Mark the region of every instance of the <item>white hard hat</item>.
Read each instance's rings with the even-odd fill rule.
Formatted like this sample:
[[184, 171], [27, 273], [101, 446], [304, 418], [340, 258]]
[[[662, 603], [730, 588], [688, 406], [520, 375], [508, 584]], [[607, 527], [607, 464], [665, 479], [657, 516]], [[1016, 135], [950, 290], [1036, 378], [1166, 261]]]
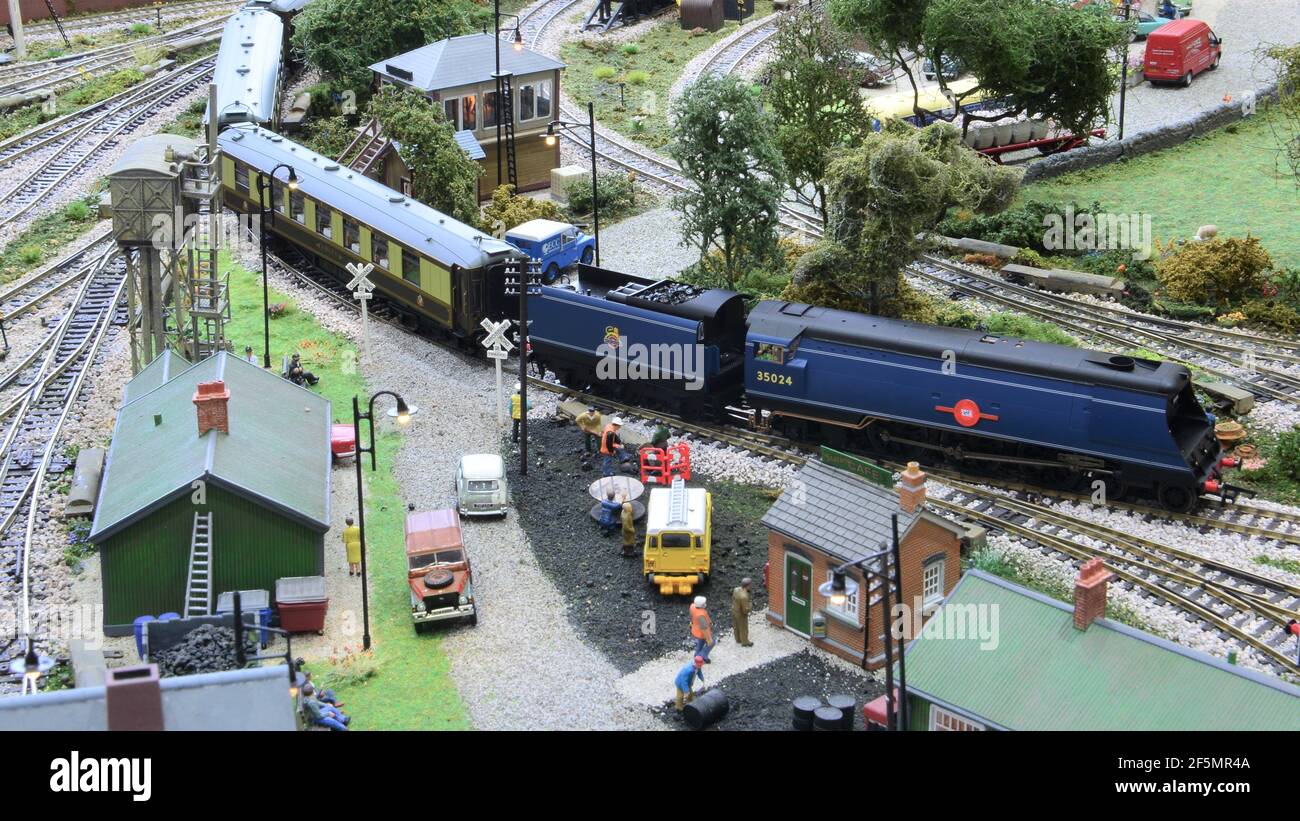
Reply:
[[515, 392], [516, 391], [520, 391], [521, 389], [521, 385], [520, 383], [516, 383], [514, 387]]
[[696, 596], [694, 600], [695, 606], [703, 608], [706, 604], [706, 597], [702, 596]]
[[620, 426], [624, 424], [624, 420], [619, 416], [615, 416], [610, 420], [610, 424]]

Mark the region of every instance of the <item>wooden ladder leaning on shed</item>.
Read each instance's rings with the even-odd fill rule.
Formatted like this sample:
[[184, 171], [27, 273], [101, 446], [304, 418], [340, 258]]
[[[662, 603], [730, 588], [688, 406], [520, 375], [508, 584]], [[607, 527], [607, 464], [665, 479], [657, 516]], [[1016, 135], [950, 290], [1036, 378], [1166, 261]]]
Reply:
[[184, 610], [185, 618], [211, 615], [211, 556], [212, 514], [196, 512], [193, 525], [188, 578]]
[[363, 128], [358, 131], [357, 135], [338, 157], [337, 162], [362, 174], [367, 173], [389, 141], [383, 134], [377, 120], [372, 118]]

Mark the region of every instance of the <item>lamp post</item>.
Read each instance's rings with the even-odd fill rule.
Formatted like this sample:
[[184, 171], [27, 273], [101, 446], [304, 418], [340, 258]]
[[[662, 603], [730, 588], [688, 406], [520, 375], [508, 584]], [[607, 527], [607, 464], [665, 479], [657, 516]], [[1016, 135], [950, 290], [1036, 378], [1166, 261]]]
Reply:
[[[862, 669], [867, 670], [870, 645], [870, 582], [873, 577], [881, 580], [881, 602], [885, 629], [883, 638], [885, 655], [886, 701], [886, 730], [900, 730], [906, 727], [906, 679], [900, 651], [899, 685], [901, 690], [900, 703], [896, 709], [893, 673], [893, 639], [890, 621], [891, 601], [890, 584], [897, 584], [900, 601], [902, 596], [901, 579], [894, 576], [899, 572], [897, 518], [896, 514], [893, 518], [893, 546], [883, 546], [881, 550], [857, 560], [847, 562], [833, 569], [831, 580], [819, 585], [818, 592], [836, 606], [840, 606], [860, 589], [856, 581], [847, 575], [849, 570], [856, 568], [862, 572], [866, 582], [864, 600], [864, 643]], [[870, 565], [880, 562], [883, 571], [873, 570]]]
[[259, 216], [260, 222], [259, 229], [264, 309], [264, 368], [271, 369], [271, 362], [269, 348], [269, 293], [267, 271], [267, 215], [271, 214], [273, 219], [274, 209], [269, 209], [265, 192], [273, 189], [272, 181], [276, 172], [282, 168], [288, 169], [287, 186], [290, 192], [298, 190], [298, 182], [294, 168], [286, 163], [281, 163], [273, 168], [268, 175], [258, 175]]
[[[495, 60], [495, 71], [493, 75], [496, 85], [496, 106], [494, 112], [496, 125], [497, 187], [502, 184], [503, 169], [502, 138], [502, 110], [513, 111], [513, 105], [503, 105], [504, 92], [503, 79], [511, 73], [503, 73], [501, 69], [501, 54], [500, 49], [501, 21], [500, 0], [494, 0]], [[519, 25], [519, 19], [517, 15], [507, 13], [503, 16], [515, 18], [516, 24], [513, 29], [514, 33], [512, 48], [517, 53], [523, 51], [523, 41]], [[515, 168], [514, 157], [515, 147], [512, 135], [507, 140], [506, 148], [511, 160], [507, 167]], [[509, 181], [511, 185], [517, 185], [517, 180], [512, 177]]]
[[[1123, 56], [1122, 61], [1122, 74], [1118, 123], [1118, 137], [1121, 142], [1124, 137], [1124, 129], [1129, 53], [1129, 48], [1127, 44], [1122, 47]], [[1132, 6], [1130, 0], [1123, 0], [1123, 20], [1128, 24]]]
[[557, 130], [566, 130], [586, 126], [589, 131], [589, 146], [591, 154], [591, 164], [593, 205], [593, 229], [596, 267], [600, 266], [600, 249], [598, 203], [598, 188], [596, 139], [594, 115], [594, 103], [589, 101], [588, 106], [589, 123], [580, 123], [558, 120], [550, 122], [544, 137], [547, 146], [555, 146], [558, 138]]
[[[371, 457], [372, 471], [376, 469], [373, 418], [375, 400], [384, 394], [395, 398], [398, 424], [404, 426], [408, 424], [415, 409], [409, 407], [402, 397], [390, 391], [383, 390], [375, 393], [369, 399], [367, 412], [361, 413], [358, 399], [354, 394], [353, 405], [357, 495], [358, 503], [357, 515], [361, 544], [361, 574], [363, 617], [363, 646], [367, 651], [371, 646], [371, 638], [369, 629], [368, 606], [367, 547], [366, 543], [362, 463], [362, 453], [369, 453]], [[361, 436], [361, 423], [363, 419], [367, 421], [369, 434], [369, 445], [363, 448]]]

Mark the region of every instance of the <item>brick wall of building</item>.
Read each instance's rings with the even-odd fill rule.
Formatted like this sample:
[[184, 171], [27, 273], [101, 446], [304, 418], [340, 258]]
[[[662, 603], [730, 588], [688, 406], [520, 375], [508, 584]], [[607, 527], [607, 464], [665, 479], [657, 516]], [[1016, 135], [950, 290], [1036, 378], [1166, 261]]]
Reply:
[[[839, 562], [808, 546], [791, 543], [779, 534], [769, 532], [769, 621], [784, 626], [785, 590], [785, 555], [788, 549], [812, 561], [812, 613], [826, 613], [827, 635], [825, 640], [813, 640], [816, 645], [855, 663], [861, 662], [864, 637], [862, 605], [856, 622], [829, 613], [827, 600], [817, 592], [817, 588], [829, 579], [831, 571]], [[924, 569], [930, 560], [941, 560], [944, 566], [943, 591], [945, 595], [954, 587], [960, 577], [960, 542], [957, 536], [936, 524], [922, 520], [917, 522], [900, 546], [904, 600], [911, 606], [922, 594]], [[883, 665], [885, 616], [883, 602], [877, 602], [869, 614], [872, 639], [869, 654], [869, 667], [875, 669]], [[851, 575], [860, 586], [859, 599], [863, 606], [867, 600], [865, 579], [859, 571]], [[905, 634], [910, 640], [915, 625], [909, 625]]]

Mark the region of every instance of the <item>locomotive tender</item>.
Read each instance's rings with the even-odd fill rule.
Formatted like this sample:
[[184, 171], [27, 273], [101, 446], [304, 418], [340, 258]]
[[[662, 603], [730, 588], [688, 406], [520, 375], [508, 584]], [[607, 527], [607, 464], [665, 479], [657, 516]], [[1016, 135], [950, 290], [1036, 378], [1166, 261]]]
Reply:
[[[578, 284], [542, 288], [529, 302], [533, 357], [566, 385], [623, 400], [655, 403], [679, 414], [709, 412], [804, 441], [819, 442], [898, 460], [913, 459], [1065, 489], [1085, 489], [1100, 481], [1112, 501], [1134, 491], [1174, 510], [1191, 510], [1204, 490], [1214, 490], [1223, 457], [1212, 422], [1195, 398], [1190, 374], [1184, 366], [957, 329], [931, 326], [796, 303], [764, 300], [753, 308], [744, 327], [742, 298], [729, 291], [692, 289], [688, 300], [674, 304], [644, 299], [665, 284], [581, 265]], [[610, 348], [689, 344], [693, 337], [700, 350], [702, 388], [686, 373], [669, 368], [656, 373], [609, 368]]]
[[[219, 136], [223, 198], [228, 207], [244, 213], [259, 213], [259, 177], [273, 173], [267, 194], [273, 216], [267, 228], [309, 256], [319, 267], [347, 283], [347, 263], [374, 263], [371, 279], [377, 292], [389, 300], [411, 329], [450, 337], [468, 346], [483, 333], [479, 324], [484, 317], [498, 317], [508, 299], [503, 293], [503, 266], [511, 261], [526, 262], [526, 257], [509, 244], [481, 232], [288, 139], [254, 125], [242, 124], [225, 129]], [[293, 169], [298, 188], [289, 190], [287, 169], [274, 170], [283, 163]]]

